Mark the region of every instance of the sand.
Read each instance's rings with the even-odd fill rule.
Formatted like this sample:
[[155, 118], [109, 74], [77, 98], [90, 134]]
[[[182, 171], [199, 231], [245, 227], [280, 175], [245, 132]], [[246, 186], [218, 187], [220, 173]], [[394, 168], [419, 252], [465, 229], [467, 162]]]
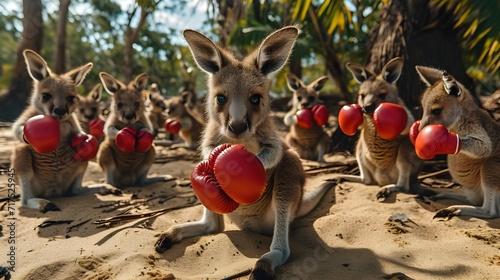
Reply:
[[[9, 266], [9, 259], [15, 266], [11, 279], [220, 279], [251, 269], [258, 258], [269, 249], [271, 237], [240, 230], [226, 218], [226, 232], [186, 239], [161, 255], [154, 251], [154, 245], [159, 235], [171, 225], [200, 219], [202, 211], [190, 188], [188, 178], [198, 160], [195, 153], [182, 148], [173, 150], [157, 145], [158, 159], [149, 174], [171, 174], [177, 179], [171, 182], [159, 183], [142, 188], [126, 188], [122, 196], [92, 195], [58, 198], [52, 200], [63, 211], [42, 213], [32, 209], [22, 209], [19, 200], [10, 205], [14, 216], [9, 211], [9, 206], [1, 202], [0, 265]], [[276, 279], [500, 279], [500, 219], [487, 220], [465, 217], [455, 217], [447, 221], [433, 218], [435, 211], [458, 202], [452, 200], [434, 201], [419, 198], [412, 194], [397, 194], [385, 202], [378, 202], [375, 195], [380, 187], [344, 182], [328, 192], [314, 211], [292, 223], [289, 237], [291, 253], [288, 263], [276, 269]], [[7, 128], [0, 128], [0, 198], [8, 195], [9, 159], [14, 142]], [[97, 225], [95, 221], [112, 217], [122, 213], [146, 213], [173, 207], [185, 207], [165, 214], [108, 225]], [[308, 176], [306, 189], [310, 190], [320, 185], [323, 180], [333, 178], [340, 173], [320, 172]], [[90, 162], [83, 184], [89, 184], [103, 180], [103, 173], [95, 162]], [[329, 155], [326, 163], [349, 163], [354, 161], [353, 156]], [[68, 221], [44, 227], [47, 221]], [[460, 187], [448, 191], [461, 192]]]

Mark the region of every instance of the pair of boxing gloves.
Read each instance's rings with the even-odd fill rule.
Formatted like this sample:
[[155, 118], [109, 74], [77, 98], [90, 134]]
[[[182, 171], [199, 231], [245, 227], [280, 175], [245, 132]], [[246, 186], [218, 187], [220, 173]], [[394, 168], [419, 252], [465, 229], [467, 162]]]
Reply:
[[194, 169], [191, 175], [191, 181], [194, 193], [206, 208], [216, 213], [223, 214], [232, 212], [238, 208], [240, 204], [246, 205], [254, 203], [261, 197], [266, 187], [266, 177], [265, 170], [259, 158], [239, 144], [223, 144], [216, 147], [210, 154], [207, 160], [201, 161]]
[[[37, 115], [27, 120], [23, 128], [24, 140], [33, 147], [33, 149], [39, 153], [48, 153], [56, 150], [59, 144], [60, 132], [60, 124], [54, 117], [47, 115]], [[70, 145], [74, 150], [73, 157], [77, 160], [83, 162], [93, 159], [97, 153], [99, 144], [95, 137], [89, 134], [77, 134], [71, 138]]]
[[305, 129], [310, 129], [313, 125], [315, 121], [320, 127], [326, 124], [328, 120], [329, 114], [327, 107], [324, 105], [314, 105], [311, 109], [307, 108], [301, 109], [297, 111], [295, 116], [297, 121], [297, 125]]
[[[448, 131], [443, 125], [427, 125], [419, 132], [420, 120], [412, 124], [409, 133], [410, 138], [415, 147], [416, 152], [419, 157], [426, 160], [434, 158], [437, 154], [455, 154], [459, 152], [461, 148], [461, 142], [459, 137], [454, 133]], [[406, 128], [407, 120], [407, 114], [404, 108], [396, 104], [386, 102], [379, 105], [373, 113], [373, 122], [376, 130], [380, 137], [387, 140], [395, 139]], [[350, 104], [342, 107], [339, 113], [338, 122], [341, 129], [344, 133], [350, 136], [354, 135], [359, 127], [363, 122], [363, 115], [361, 107], [357, 104]]]

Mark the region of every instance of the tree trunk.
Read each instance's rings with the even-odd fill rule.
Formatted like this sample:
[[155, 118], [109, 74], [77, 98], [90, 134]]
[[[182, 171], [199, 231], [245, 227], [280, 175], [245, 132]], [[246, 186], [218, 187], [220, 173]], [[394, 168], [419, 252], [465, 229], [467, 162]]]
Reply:
[[133, 44], [138, 40], [139, 33], [142, 28], [149, 13], [145, 8], [141, 7], [141, 13], [139, 22], [136, 28], [133, 28], [131, 25], [132, 19], [137, 11], [138, 7], [136, 7], [129, 15], [129, 20], [125, 32], [124, 61], [124, 71], [123, 76], [124, 80], [128, 82], [133, 78], [134, 72], [134, 53]]
[[372, 29], [370, 48], [367, 60], [367, 68], [371, 69], [378, 73], [390, 59], [399, 56], [405, 59], [402, 74], [397, 83], [399, 93], [409, 109], [413, 111], [416, 118], [421, 118], [420, 97], [425, 88], [415, 69], [415, 65], [424, 65], [447, 70], [458, 80], [462, 83], [475, 95], [473, 80], [467, 75], [462, 56], [462, 50], [453, 27], [452, 16], [443, 10], [433, 12], [429, 8], [429, 0], [415, 0], [411, 1], [399, 0], [394, 0], [383, 7], [380, 23]]
[[67, 16], [69, 8], [70, 2], [72, 0], [60, 0], [59, 13], [59, 17], [57, 25], [57, 39], [56, 37], [57, 45], [55, 54], [54, 73], [61, 74], [66, 72], [66, 52], [65, 54], [66, 48], [66, 30]]
[[39, 54], [42, 47], [43, 31], [43, 25], [42, 12], [43, 8], [41, 0], [23, 0], [23, 30], [21, 39], [19, 45], [15, 64], [13, 68], [13, 72], [8, 91], [5, 95], [0, 96], [0, 120], [12, 122], [19, 116], [29, 102], [29, 98], [32, 88], [32, 80], [27, 71], [26, 66], [22, 52], [26, 49], [31, 49]]

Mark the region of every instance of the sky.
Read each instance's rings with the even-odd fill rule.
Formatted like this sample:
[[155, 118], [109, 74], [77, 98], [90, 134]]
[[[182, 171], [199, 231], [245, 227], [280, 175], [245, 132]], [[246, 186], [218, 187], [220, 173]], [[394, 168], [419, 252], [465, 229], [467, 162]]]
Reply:
[[[162, 24], [166, 28], [170, 28], [179, 32], [171, 38], [173, 44], [187, 45], [186, 44], [181, 34], [183, 30], [187, 28], [199, 30], [202, 26], [207, 17], [206, 13], [207, 9], [208, 1], [204, 0], [191, 0], [187, 2], [187, 7], [183, 10], [176, 13], [169, 13], [162, 11], [154, 11], [154, 21]], [[0, 0], [0, 4], [2, 8], [8, 11], [18, 11], [22, 6], [18, 0]], [[122, 10], [126, 10], [131, 7], [137, 0], [111, 0], [117, 3], [122, 7]], [[49, 11], [57, 11], [59, 2], [55, 0], [41, 0], [48, 6], [44, 7]], [[72, 12], [77, 12], [80, 10], [90, 7], [89, 5], [84, 5], [80, 8], [75, 8], [74, 6], [70, 8]], [[162, 0], [165, 2], [174, 2], [178, 0]]]

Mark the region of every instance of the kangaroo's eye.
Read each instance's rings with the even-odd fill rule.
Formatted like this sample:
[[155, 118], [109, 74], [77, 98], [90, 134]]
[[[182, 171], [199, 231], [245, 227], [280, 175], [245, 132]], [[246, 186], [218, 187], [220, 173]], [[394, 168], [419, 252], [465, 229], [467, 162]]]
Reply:
[[223, 95], [220, 94], [216, 96], [216, 98], [217, 104], [222, 105], [226, 103], [227, 99], [227, 97]]
[[118, 102], [120, 103], [117, 103], [117, 108], [119, 109], [123, 107], [123, 103], [122, 102]]
[[48, 93], [43, 93], [42, 96], [43, 101], [44, 100], [48, 100], [52, 98], [52, 95]]
[[366, 96], [366, 94], [362, 93], [360, 93], [359, 95], [363, 100]]
[[302, 96], [298, 96], [297, 99], [299, 102], [302, 101]]
[[135, 102], [134, 104], [134, 108], [137, 109], [138, 109], [140, 105], [139, 102]]
[[431, 110], [431, 114], [437, 116], [441, 114], [442, 110], [442, 108], [437, 108], [439, 109], [435, 109]]
[[254, 95], [252, 95], [249, 99], [249, 100], [251, 103], [257, 105], [255, 104], [259, 104], [261, 97], [260, 95], [256, 94]]
[[75, 97], [73, 96], [68, 96], [67, 99], [69, 102], [73, 102], [75, 99]]
[[385, 100], [385, 99], [387, 95], [386, 93], [380, 93], [376, 96], [380, 99]]

